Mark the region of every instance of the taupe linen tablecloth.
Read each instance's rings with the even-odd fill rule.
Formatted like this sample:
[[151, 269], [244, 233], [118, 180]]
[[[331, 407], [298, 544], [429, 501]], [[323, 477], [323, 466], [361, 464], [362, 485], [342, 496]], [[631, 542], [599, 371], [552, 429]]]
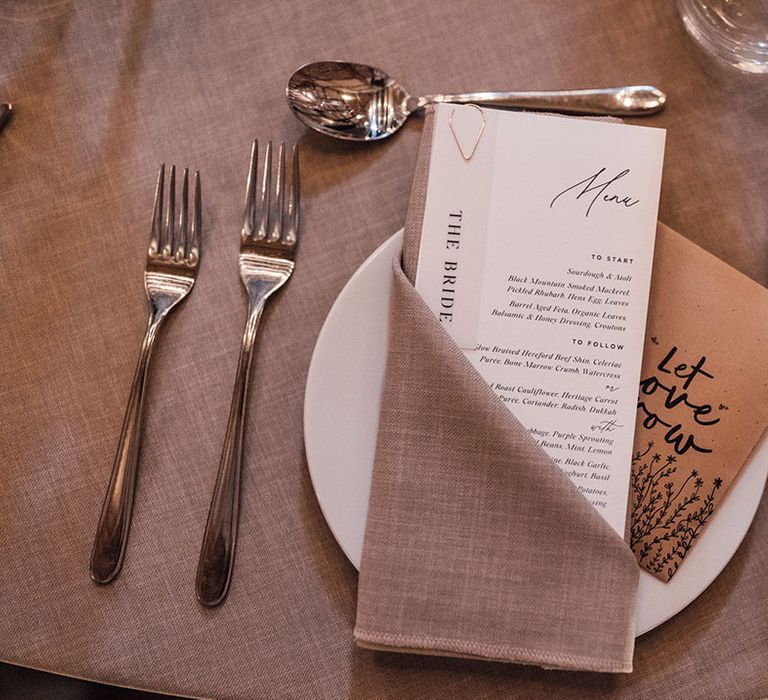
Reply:
[[[380, 64], [417, 92], [655, 82], [671, 93], [667, 111], [645, 122], [669, 129], [660, 219], [763, 284], [768, 258], [768, 81], [734, 79], [714, 69], [684, 34], [671, 1], [511, 2], [268, 3], [9, 1], [0, 4], [0, 94], [18, 104], [17, 117], [0, 137], [0, 596], [0, 660], [63, 673], [182, 694], [241, 698], [312, 697], [757, 697], [768, 694], [768, 511], [765, 501], [736, 557], [713, 585], [681, 615], [637, 641], [634, 673], [622, 677], [560, 672], [473, 661], [384, 654], [356, 648], [352, 640], [357, 576], [332, 539], [313, 496], [302, 447], [302, 401], [309, 356], [323, 319], [343, 284], [369, 253], [403, 223], [421, 127], [418, 118], [386, 144], [354, 146], [311, 135], [290, 117], [281, 94], [286, 77], [300, 62], [340, 57]], [[194, 572], [224, 429], [245, 309], [235, 263], [249, 141], [255, 136], [300, 140], [304, 150], [304, 234], [295, 277], [267, 311], [253, 375], [238, 557], [232, 591], [224, 607], [205, 611], [193, 599]], [[163, 160], [202, 169], [205, 210], [205, 248], [199, 285], [167, 325], [153, 367], [133, 528], [123, 573], [114, 586], [98, 588], [88, 580], [88, 558], [145, 320], [141, 275], [156, 167]]]

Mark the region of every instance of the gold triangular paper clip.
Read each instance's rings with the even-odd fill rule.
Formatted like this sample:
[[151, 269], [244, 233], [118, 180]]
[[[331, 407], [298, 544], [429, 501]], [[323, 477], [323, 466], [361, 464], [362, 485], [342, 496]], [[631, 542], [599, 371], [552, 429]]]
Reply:
[[486, 125], [486, 116], [484, 110], [479, 106], [473, 103], [470, 103], [465, 106], [473, 107], [478, 110], [482, 117], [482, 123], [475, 139], [474, 144], [469, 155], [467, 155], [454, 128], [453, 122], [453, 118], [456, 108], [454, 107], [449, 117], [449, 126], [454, 139], [464, 161], [469, 162], [473, 157], [477, 149]]

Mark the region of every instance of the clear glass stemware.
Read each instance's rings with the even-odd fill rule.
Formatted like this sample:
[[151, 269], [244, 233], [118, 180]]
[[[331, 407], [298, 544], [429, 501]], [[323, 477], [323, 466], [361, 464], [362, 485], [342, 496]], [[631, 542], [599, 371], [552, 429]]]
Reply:
[[768, 73], [768, 0], [678, 0], [678, 8], [686, 29], [697, 42], [709, 53], [721, 61], [731, 65], [744, 72], [762, 74]]

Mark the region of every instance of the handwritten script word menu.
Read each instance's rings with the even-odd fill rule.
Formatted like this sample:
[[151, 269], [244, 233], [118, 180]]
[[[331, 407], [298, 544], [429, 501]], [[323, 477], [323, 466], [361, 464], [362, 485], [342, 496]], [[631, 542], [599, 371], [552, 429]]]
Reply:
[[427, 197], [416, 286], [440, 321], [498, 395], [620, 535], [624, 534], [633, 442], [665, 136], [663, 130], [612, 123], [483, 109], [486, 123], [474, 156], [466, 162], [456, 143], [473, 143], [484, 116], [472, 107], [441, 105], [436, 109]]

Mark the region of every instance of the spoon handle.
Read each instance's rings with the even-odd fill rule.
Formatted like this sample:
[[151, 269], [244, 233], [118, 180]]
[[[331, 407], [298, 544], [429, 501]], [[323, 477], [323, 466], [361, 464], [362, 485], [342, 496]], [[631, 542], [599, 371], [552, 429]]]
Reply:
[[461, 104], [472, 103], [490, 106], [497, 106], [579, 114], [628, 116], [629, 115], [647, 115], [660, 111], [666, 103], [666, 94], [654, 86], [626, 86], [622, 87], [555, 91], [497, 92], [484, 92], [457, 94], [440, 94], [423, 97], [418, 100], [417, 108], [421, 108], [429, 104], [449, 102]]

